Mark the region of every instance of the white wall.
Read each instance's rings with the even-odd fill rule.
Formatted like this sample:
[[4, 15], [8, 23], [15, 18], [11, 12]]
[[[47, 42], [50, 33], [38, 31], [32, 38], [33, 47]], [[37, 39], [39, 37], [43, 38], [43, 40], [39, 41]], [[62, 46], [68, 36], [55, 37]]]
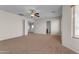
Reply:
[[56, 35], [61, 35], [61, 19], [57, 18], [55, 18], [51, 20], [51, 34]]
[[46, 34], [46, 23], [47, 21], [51, 21], [51, 34], [56, 35], [60, 35], [60, 31], [61, 33], [60, 28], [60, 21], [62, 21], [58, 18], [53, 18], [51, 19], [40, 19], [35, 23], [35, 27], [34, 31], [35, 33]]
[[66, 5], [68, 6], [63, 6], [63, 9], [62, 14], [63, 12], [62, 17], [62, 29], [61, 27], [62, 31], [62, 45], [71, 49], [78, 53], [79, 53], [79, 39], [72, 38], [72, 33], [71, 35], [72, 31], [71, 32], [72, 28], [73, 27], [71, 27], [73, 23], [72, 24], [72, 19], [71, 6]]
[[45, 34], [46, 34], [46, 22], [43, 20], [38, 20], [38, 21], [34, 23], [34, 33]]
[[[17, 36], [22, 36], [23, 34], [23, 24], [22, 20], [26, 18], [13, 14], [3, 11], [0, 11], [0, 40], [4, 40], [10, 38], [19, 37]], [[27, 32], [26, 31], [26, 33], [27, 33]]]

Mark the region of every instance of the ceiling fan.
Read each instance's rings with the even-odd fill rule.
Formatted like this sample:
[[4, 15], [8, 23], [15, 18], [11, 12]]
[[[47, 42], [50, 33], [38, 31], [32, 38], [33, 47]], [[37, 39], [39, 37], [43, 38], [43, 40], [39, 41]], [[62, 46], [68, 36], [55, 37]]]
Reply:
[[40, 17], [38, 12], [34, 11], [36, 10], [31, 10], [31, 17]]
[[25, 16], [25, 17], [29, 15], [31, 18], [38, 17], [40, 17], [38, 12], [35, 10], [29, 10], [31, 11], [24, 14], [23, 13], [19, 13], [20, 16]]

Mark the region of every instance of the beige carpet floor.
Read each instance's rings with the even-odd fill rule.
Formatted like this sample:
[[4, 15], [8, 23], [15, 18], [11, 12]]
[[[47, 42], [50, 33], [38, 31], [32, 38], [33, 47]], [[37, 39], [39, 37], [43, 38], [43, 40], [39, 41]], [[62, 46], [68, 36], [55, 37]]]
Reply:
[[35, 34], [29, 34], [28, 36], [20, 37], [6, 40], [2, 41], [0, 41], [0, 53], [2, 53], [5, 54], [3, 53], [8, 54], [74, 54], [75, 52], [67, 48], [62, 46], [61, 43], [61, 36], [51, 35], [36, 34]]

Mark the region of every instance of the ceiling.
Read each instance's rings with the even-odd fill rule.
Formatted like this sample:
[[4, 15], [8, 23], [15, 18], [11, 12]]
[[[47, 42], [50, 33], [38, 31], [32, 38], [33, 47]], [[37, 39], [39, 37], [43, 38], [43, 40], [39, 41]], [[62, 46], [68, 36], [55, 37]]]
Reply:
[[61, 14], [62, 10], [61, 12], [62, 8], [62, 6], [60, 5], [0, 5], [0, 10], [2, 10], [13, 13], [18, 14], [20, 14], [21, 13], [26, 15], [26, 17], [29, 17], [30, 11], [31, 10], [33, 9], [37, 11], [38, 13], [39, 11], [40, 17], [52, 17], [61, 16], [62, 12]]

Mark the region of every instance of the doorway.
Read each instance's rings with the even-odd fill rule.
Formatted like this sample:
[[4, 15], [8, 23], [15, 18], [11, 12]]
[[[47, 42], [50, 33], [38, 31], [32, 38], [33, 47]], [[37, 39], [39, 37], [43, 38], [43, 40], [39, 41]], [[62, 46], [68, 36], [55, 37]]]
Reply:
[[46, 24], [46, 32], [47, 34], [51, 34], [51, 21], [47, 21]]
[[34, 29], [34, 24], [33, 23], [29, 23], [29, 28], [28, 32], [31, 33], [33, 33]]

